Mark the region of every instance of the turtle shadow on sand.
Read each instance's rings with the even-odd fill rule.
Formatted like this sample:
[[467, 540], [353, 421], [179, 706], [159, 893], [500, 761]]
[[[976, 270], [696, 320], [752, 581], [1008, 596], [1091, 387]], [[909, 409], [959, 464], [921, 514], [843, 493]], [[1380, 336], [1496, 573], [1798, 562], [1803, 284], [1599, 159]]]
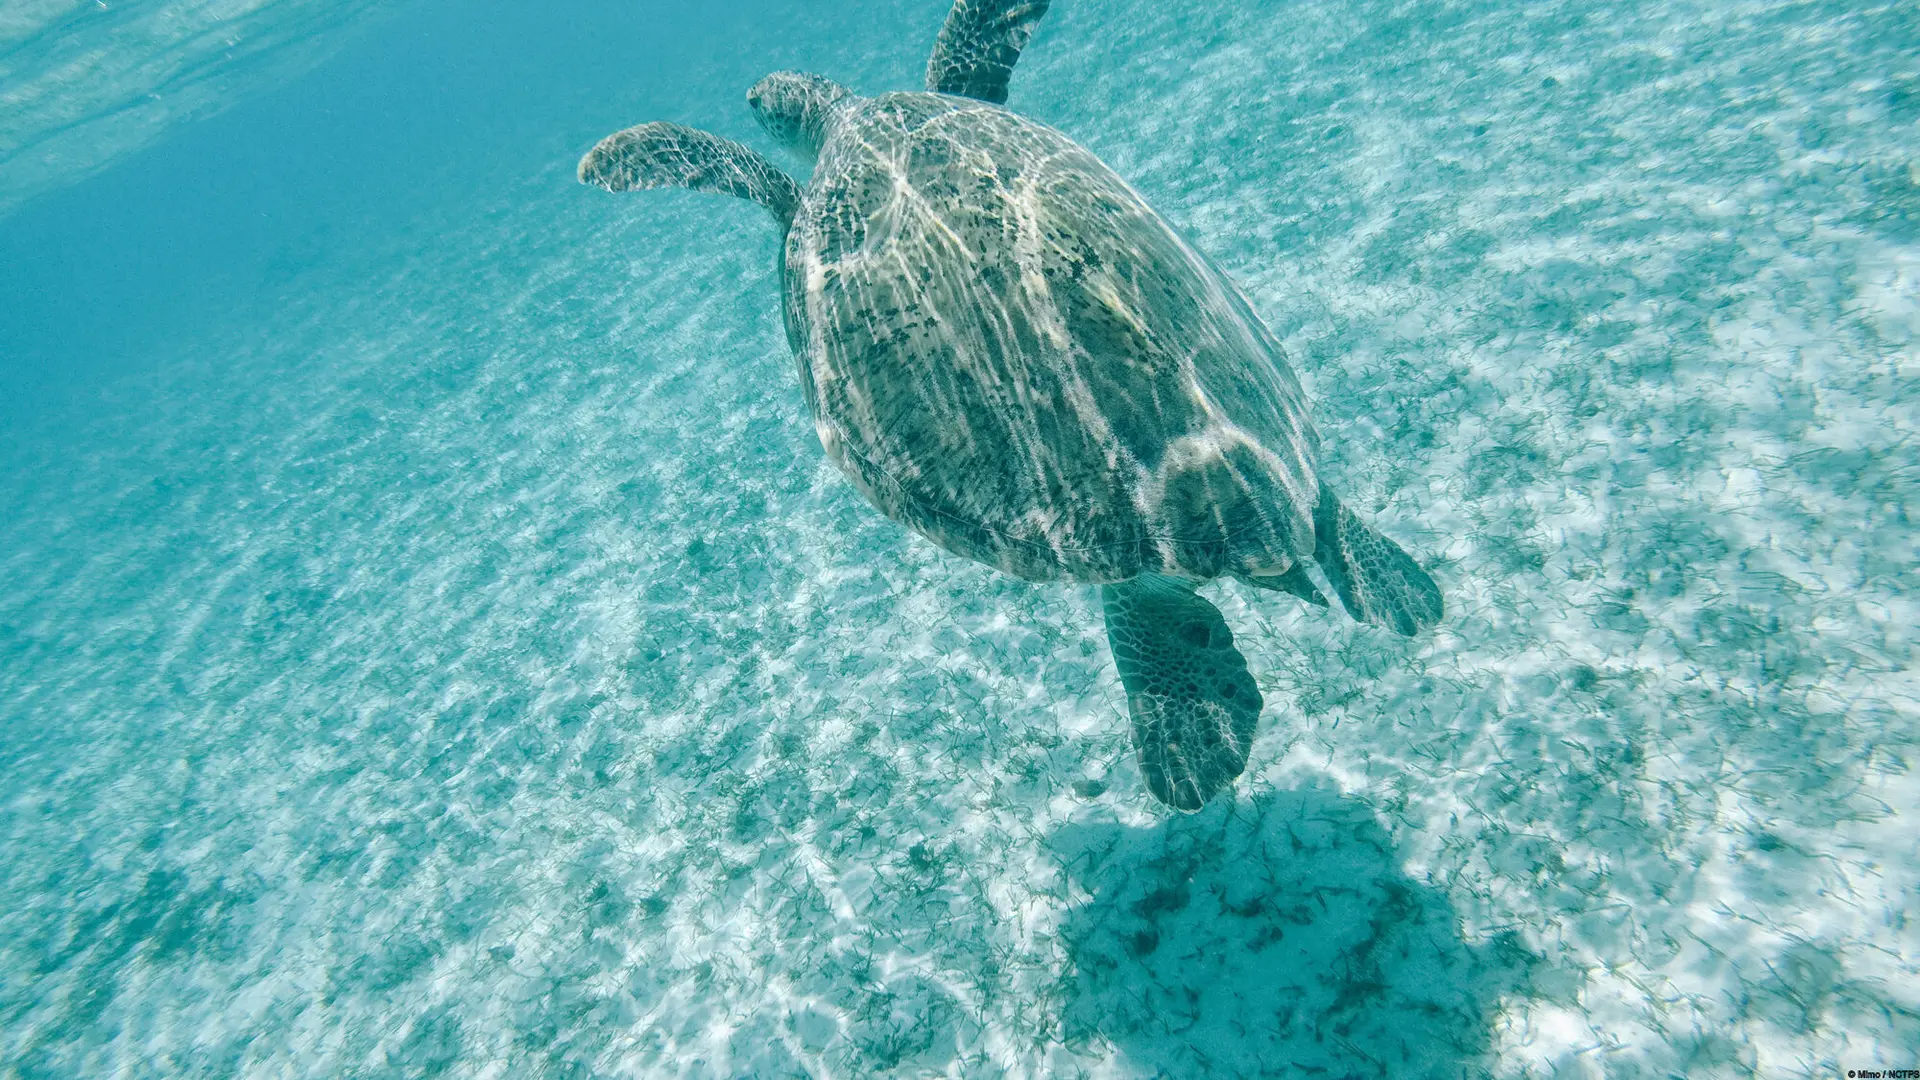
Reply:
[[1390, 838], [1367, 805], [1322, 781], [1138, 828], [1104, 820], [1065, 825], [1047, 840], [1079, 897], [1062, 920], [1060, 932], [1069, 960], [1059, 1015], [1063, 1042], [1092, 1051], [1109, 1042], [1141, 1076], [1457, 1076], [1484, 1073], [1492, 1050], [1491, 1024], [1503, 998], [1526, 993], [1541, 962], [1510, 933], [1469, 944], [1445, 895], [1405, 875]]

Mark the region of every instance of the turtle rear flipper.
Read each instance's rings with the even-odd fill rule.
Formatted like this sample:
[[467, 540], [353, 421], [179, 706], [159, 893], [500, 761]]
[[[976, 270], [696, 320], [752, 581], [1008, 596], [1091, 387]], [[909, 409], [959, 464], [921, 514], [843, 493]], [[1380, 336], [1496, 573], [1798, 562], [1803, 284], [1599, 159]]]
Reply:
[[1245, 770], [1262, 705], [1260, 693], [1220, 611], [1195, 593], [1192, 581], [1145, 573], [1129, 581], [1101, 586], [1105, 620], [1113, 654], [1127, 693], [1135, 747], [1144, 779], [1155, 798], [1182, 811], [1195, 811]]
[[605, 137], [579, 161], [578, 175], [581, 182], [615, 192], [670, 187], [719, 192], [756, 201], [766, 207], [784, 229], [791, 224], [802, 196], [799, 187], [788, 175], [763, 156], [739, 143], [679, 124], [657, 121], [629, 128]]
[[1263, 589], [1288, 593], [1320, 608], [1329, 607], [1329, 603], [1305, 572], [1304, 563], [1296, 562], [1283, 573], [1274, 575], [1233, 574], [1237, 579], [1247, 584]]
[[1315, 514], [1316, 560], [1355, 620], [1389, 627], [1409, 637], [1438, 623], [1444, 611], [1441, 593], [1431, 577], [1398, 545], [1360, 520], [1323, 485]]
[[931, 91], [1002, 104], [1006, 103], [1011, 72], [1037, 24], [1049, 8], [1050, 0], [956, 0], [946, 19], [929, 62], [926, 86]]

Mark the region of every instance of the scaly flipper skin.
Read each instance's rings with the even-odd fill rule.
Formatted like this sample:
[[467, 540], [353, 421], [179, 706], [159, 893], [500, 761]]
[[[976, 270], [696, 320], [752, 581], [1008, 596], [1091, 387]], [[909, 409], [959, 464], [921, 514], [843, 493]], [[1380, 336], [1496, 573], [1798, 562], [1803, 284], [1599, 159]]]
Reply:
[[1164, 575], [1144, 574], [1128, 581], [1101, 586], [1105, 620], [1114, 657], [1128, 695], [1135, 746], [1143, 776], [1152, 794], [1162, 802], [1182, 811], [1197, 811], [1216, 793], [1232, 784], [1246, 766], [1262, 705], [1260, 693], [1220, 611], [1193, 591], [1196, 583]]
[[1050, 0], [956, 0], [943, 26], [929, 62], [926, 86], [931, 91], [1001, 104], [1006, 103], [1011, 72], [1037, 24], [1049, 8]]
[[1316, 560], [1337, 591], [1346, 610], [1356, 620], [1389, 627], [1409, 637], [1438, 623], [1444, 614], [1442, 595], [1431, 577], [1399, 546], [1364, 523], [1323, 486], [1315, 514]]
[[783, 171], [755, 151], [733, 141], [677, 124], [656, 121], [643, 124], [607, 136], [582, 158], [577, 169], [580, 182], [616, 192], [667, 187], [719, 192], [760, 202], [784, 229], [790, 226], [802, 196], [798, 185]]

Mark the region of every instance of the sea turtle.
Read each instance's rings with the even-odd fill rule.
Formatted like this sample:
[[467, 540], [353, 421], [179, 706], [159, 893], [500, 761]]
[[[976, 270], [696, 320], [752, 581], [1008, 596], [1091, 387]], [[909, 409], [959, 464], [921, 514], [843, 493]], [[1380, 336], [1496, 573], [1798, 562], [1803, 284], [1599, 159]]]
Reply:
[[956, 0], [929, 61], [926, 91], [861, 96], [819, 75], [778, 71], [752, 86], [747, 101], [766, 131], [814, 166], [804, 189], [754, 150], [705, 132], [659, 121], [608, 135], [579, 162], [580, 181], [614, 191], [676, 186], [734, 194], [763, 204], [782, 230], [783, 318], [806, 402], [827, 456], [877, 509], [947, 550], [1028, 580], [1098, 584], [1112, 650], [1127, 695], [1139, 765], [1152, 795], [1179, 810], [1195, 811], [1244, 771], [1263, 701], [1220, 611], [1195, 591], [1199, 582], [1225, 575], [1327, 606], [1305, 567], [1315, 562], [1352, 617], [1411, 635], [1442, 617], [1441, 592], [1414, 559], [1343, 506], [1318, 474], [1318, 436], [1278, 342], [1239, 290], [1102, 161], [1061, 133], [1004, 108], [1010, 73], [1050, 0]]

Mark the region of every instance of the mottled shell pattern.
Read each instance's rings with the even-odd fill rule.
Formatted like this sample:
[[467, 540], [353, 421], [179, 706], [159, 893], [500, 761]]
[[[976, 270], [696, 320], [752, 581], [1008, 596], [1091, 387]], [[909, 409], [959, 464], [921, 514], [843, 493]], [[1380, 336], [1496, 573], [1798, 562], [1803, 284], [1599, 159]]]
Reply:
[[1110, 168], [1062, 134], [987, 102], [911, 91], [843, 100], [830, 111], [820, 157], [784, 248], [785, 319], [807, 402], [828, 455], [878, 508], [949, 550], [1029, 580], [1121, 581], [1147, 571], [1200, 577], [1277, 574], [1314, 552], [1317, 442], [1300, 389], [1276, 342], [1232, 283], [1170, 228]]

